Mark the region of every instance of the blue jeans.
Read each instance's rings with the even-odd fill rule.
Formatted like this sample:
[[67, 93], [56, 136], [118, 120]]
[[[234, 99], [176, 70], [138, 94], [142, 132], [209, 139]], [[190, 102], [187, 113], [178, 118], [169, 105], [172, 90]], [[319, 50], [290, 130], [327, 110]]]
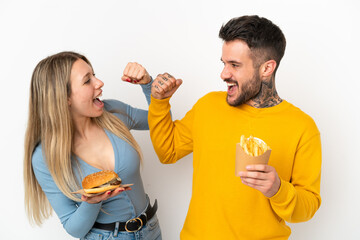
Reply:
[[109, 231], [100, 229], [92, 228], [86, 236], [80, 240], [162, 240], [161, 232], [158, 219], [156, 215], [156, 213], [146, 224], [142, 229], [136, 232], [132, 232], [132, 233], [124, 231], [119, 231], [117, 236], [115, 237], [113, 231]]

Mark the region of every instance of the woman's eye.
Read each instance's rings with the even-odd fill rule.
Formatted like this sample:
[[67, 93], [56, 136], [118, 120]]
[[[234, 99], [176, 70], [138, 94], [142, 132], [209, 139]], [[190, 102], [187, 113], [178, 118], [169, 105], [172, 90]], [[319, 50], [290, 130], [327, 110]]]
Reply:
[[90, 83], [90, 79], [89, 79], [83, 84], [87, 84]]

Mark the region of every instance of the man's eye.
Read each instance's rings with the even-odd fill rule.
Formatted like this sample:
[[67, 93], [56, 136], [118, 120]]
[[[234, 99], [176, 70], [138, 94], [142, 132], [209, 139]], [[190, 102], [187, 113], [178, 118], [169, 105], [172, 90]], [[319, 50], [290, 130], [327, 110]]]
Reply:
[[233, 67], [236, 68], [240, 66], [236, 64], [232, 64]]

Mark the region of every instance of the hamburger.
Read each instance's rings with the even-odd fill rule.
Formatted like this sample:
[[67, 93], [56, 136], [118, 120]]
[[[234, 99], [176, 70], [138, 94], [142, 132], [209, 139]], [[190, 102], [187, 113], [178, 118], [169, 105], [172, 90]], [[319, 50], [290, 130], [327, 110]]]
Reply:
[[104, 170], [105, 171], [96, 172], [85, 177], [82, 182], [82, 186], [84, 191], [88, 194], [92, 194], [101, 193], [109, 190], [113, 190], [119, 187], [122, 181], [120, 178], [114, 171]]

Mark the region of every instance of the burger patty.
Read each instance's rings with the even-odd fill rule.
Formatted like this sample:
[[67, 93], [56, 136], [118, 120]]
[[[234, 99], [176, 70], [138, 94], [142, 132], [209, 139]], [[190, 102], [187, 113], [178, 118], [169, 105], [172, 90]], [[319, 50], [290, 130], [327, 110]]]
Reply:
[[120, 185], [121, 183], [121, 179], [119, 178], [114, 178], [114, 179], [102, 185], [95, 187], [93, 188], [98, 188], [107, 186], [112, 185]]

